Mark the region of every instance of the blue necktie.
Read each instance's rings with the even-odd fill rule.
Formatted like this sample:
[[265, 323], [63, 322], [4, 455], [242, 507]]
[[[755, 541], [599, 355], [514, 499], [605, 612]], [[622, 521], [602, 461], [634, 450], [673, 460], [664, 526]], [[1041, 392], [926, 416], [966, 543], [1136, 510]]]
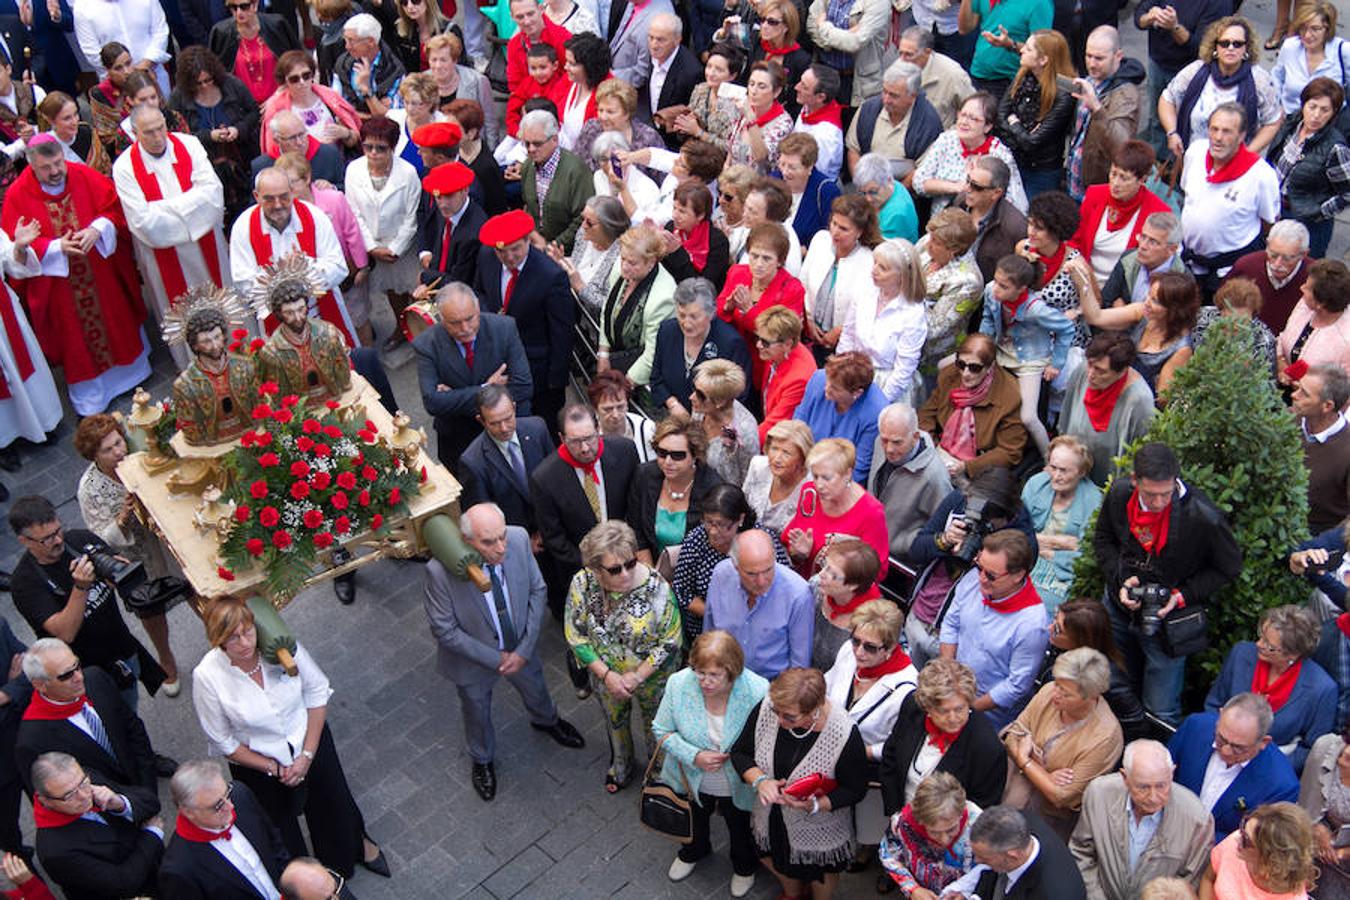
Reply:
[[514, 440], [508, 442], [506, 446], [510, 464], [521, 487], [527, 489], [528, 487], [522, 454], [520, 449]]
[[99, 716], [92, 706], [87, 705], [81, 710], [92, 737], [107, 754], [115, 760], [117, 759], [109, 738]]
[[518, 644], [518, 638], [507, 605], [501, 580], [498, 571], [500, 566], [488, 566], [492, 593], [504, 650], [513, 651]]

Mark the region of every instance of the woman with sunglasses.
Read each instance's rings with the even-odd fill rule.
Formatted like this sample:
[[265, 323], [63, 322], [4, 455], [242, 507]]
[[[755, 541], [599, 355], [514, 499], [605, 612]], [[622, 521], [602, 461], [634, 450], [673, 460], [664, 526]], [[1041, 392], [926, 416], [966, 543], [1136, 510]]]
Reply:
[[231, 221], [253, 202], [250, 162], [258, 155], [259, 106], [243, 82], [228, 73], [214, 54], [202, 46], [183, 48], [178, 57], [177, 84], [169, 99], [169, 107], [183, 117], [191, 131], [203, 145], [222, 183], [227, 216]]
[[712, 218], [713, 225], [727, 236], [729, 243], [729, 259], [738, 260], [743, 252], [749, 229], [742, 224], [745, 201], [751, 188], [759, 178], [758, 174], [748, 166], [733, 163], [723, 169], [717, 180], [718, 202]]
[[393, 47], [408, 74], [427, 70], [427, 43], [431, 38], [448, 30], [451, 24], [442, 13], [439, 4], [430, 0], [397, 0], [397, 21]]
[[224, 6], [229, 16], [212, 27], [208, 39], [208, 47], [227, 72], [234, 74], [246, 87], [257, 105], [265, 102], [275, 89], [275, 67], [280, 57], [288, 51], [303, 49], [293, 25], [282, 16], [259, 11], [258, 0], [226, 0]]
[[293, 50], [282, 54], [276, 65], [277, 90], [264, 102], [260, 127], [264, 154], [275, 157], [280, 152], [268, 124], [278, 111], [290, 109], [300, 117], [310, 135], [322, 143], [337, 143], [354, 150], [360, 142], [361, 120], [355, 109], [339, 93], [315, 80], [316, 71], [312, 60], [305, 51]]
[[1209, 114], [1221, 103], [1235, 101], [1245, 107], [1247, 123], [1245, 146], [1260, 156], [1276, 135], [1284, 116], [1273, 76], [1258, 64], [1262, 51], [1254, 25], [1246, 18], [1230, 14], [1209, 25], [1199, 45], [1199, 58], [1181, 69], [1166, 87], [1158, 101], [1158, 119], [1167, 136], [1167, 145], [1179, 165], [1192, 141], [1207, 139]]
[[817, 614], [813, 633], [812, 666], [826, 672], [834, 665], [841, 649], [848, 641], [853, 631], [852, 616], [863, 605], [881, 597], [877, 584], [879, 561], [876, 551], [863, 541], [852, 537], [838, 537], [829, 543], [824, 552], [824, 563], [810, 582], [817, 600]]
[[564, 619], [564, 635], [579, 664], [589, 670], [604, 713], [612, 752], [604, 788], [611, 795], [626, 787], [640, 770], [636, 764], [632, 726], [633, 705], [639, 708], [645, 746], [651, 754], [655, 747], [651, 729], [668, 677], [680, 667], [682, 639], [679, 610], [668, 584], [638, 557], [638, 539], [629, 524], [613, 518], [594, 527], [578, 546], [584, 567], [571, 580]]
[[701, 522], [703, 499], [711, 489], [722, 482], [722, 478], [706, 463], [707, 443], [702, 427], [688, 416], [671, 415], [657, 424], [651, 442], [656, 459], [640, 465], [630, 487], [627, 517], [637, 535], [639, 557], [650, 566], [668, 547], [679, 547], [689, 532]]
[[815, 360], [810, 350], [801, 343], [803, 318], [792, 310], [774, 306], [762, 313], [756, 321], [754, 346], [765, 367], [764, 381], [762, 386], [764, 414], [760, 421], [759, 434], [762, 446], [769, 431], [778, 423], [791, 418], [806, 391], [807, 386], [817, 370]]
[[[753, 832], [761, 862], [775, 875], [785, 897], [831, 900], [841, 873], [854, 859], [854, 830], [851, 809], [867, 792], [866, 749], [862, 738], [846, 711], [830, 700], [823, 675], [815, 669], [789, 668], [772, 681], [767, 696], [747, 718], [746, 725], [731, 750], [731, 761], [742, 781], [758, 793], [751, 816]], [[786, 788], [809, 777], [814, 783], [789, 792]]]
[[[891, 734], [904, 701], [916, 687], [918, 671], [899, 643], [903, 614], [892, 601], [877, 598], [860, 603], [847, 616], [848, 630], [825, 674], [826, 690], [831, 702], [848, 715], [858, 730], [864, 744], [869, 785], [879, 782], [879, 764], [885, 743]], [[871, 850], [881, 843], [886, 827], [881, 792], [870, 788], [868, 793], [854, 808], [855, 830], [859, 846], [858, 861], [863, 864], [870, 860]]]
[[1210, 865], [1201, 879], [1199, 895], [1202, 900], [1306, 900], [1315, 884], [1319, 887], [1318, 896], [1326, 896], [1317, 881], [1318, 870], [1314, 860], [1315, 840], [1313, 826], [1308, 814], [1295, 803], [1279, 802], [1258, 807], [1245, 817], [1240, 828], [1218, 843], [1210, 854]]
[[[789, 0], [778, 2], [759, 3], [758, 41], [751, 40], [747, 65], [766, 60], [776, 61], [782, 66], [786, 74], [785, 83], [795, 86], [812, 62], [811, 53], [800, 45], [802, 18], [797, 5]], [[785, 109], [795, 119], [801, 110], [794, 91], [784, 91], [781, 101]]]

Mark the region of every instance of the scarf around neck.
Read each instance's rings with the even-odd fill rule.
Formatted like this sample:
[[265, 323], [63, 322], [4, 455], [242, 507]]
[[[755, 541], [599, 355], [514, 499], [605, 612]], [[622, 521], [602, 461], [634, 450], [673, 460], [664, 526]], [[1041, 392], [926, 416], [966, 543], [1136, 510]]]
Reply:
[[832, 618], [849, 615], [864, 603], [881, 597], [880, 591], [875, 583], [840, 605], [832, 598], [827, 596], [826, 599]]
[[1067, 241], [1061, 241], [1057, 250], [1054, 254], [1047, 256], [1037, 251], [1037, 258], [1044, 268], [1044, 272], [1041, 284], [1042, 288], [1053, 280], [1061, 269], [1066, 258], [1069, 245]]
[[990, 364], [982, 381], [972, 390], [959, 385], [949, 392], [949, 399], [955, 408], [943, 426], [940, 447], [961, 461], [968, 461], [976, 457], [978, 450], [974, 407], [987, 399], [994, 377], [994, 366]]
[[760, 116], [755, 120], [755, 124], [762, 128], [779, 116], [784, 114], [784, 108], [779, 102], [775, 101], [765, 113]]
[[924, 721], [924, 725], [928, 738], [941, 753], [945, 753], [955, 742], [959, 737], [965, 727], [954, 732], [949, 732], [942, 730], [926, 715]]
[[211, 831], [203, 828], [191, 822], [180, 811], [175, 822], [175, 832], [178, 837], [191, 842], [200, 843], [210, 843], [219, 839], [229, 840], [237, 818], [237, 811], [232, 810], [230, 824], [221, 831]]
[[1014, 321], [1021, 308], [1025, 305], [1029, 298], [1029, 291], [1024, 289], [1018, 296], [1011, 301], [1000, 301], [1003, 309], [1007, 316], [1008, 321]]
[[1104, 432], [1108, 429], [1113, 412], [1125, 387], [1129, 381], [1129, 369], [1111, 385], [1104, 389], [1088, 387], [1084, 396], [1084, 406], [1089, 418], [1090, 423], [1095, 432]]
[[832, 100], [813, 113], [803, 111], [801, 115], [803, 124], [808, 125], [814, 125], [824, 123], [831, 123], [842, 129], [842, 109], [837, 101]]
[[1011, 614], [1042, 603], [1043, 602], [1029, 576], [1017, 591], [1005, 598], [998, 600], [983, 595], [982, 599], [985, 606], [1001, 614]]
[[903, 824], [913, 832], [934, 850], [940, 851], [933, 853], [930, 858], [939, 859], [951, 849], [964, 833], [969, 813], [967, 809], [962, 812], [959, 828], [951, 844], [943, 845], [937, 843], [932, 837], [928, 831], [914, 816], [911, 805], [907, 804], [902, 808], [901, 815]]
[[1260, 156], [1252, 152], [1244, 144], [1239, 146], [1234, 156], [1221, 166], [1215, 170], [1212, 155], [1207, 150], [1205, 158], [1206, 178], [1208, 183], [1215, 184], [1233, 181], [1241, 177], [1255, 165], [1260, 160]]
[[598, 451], [595, 460], [589, 464], [584, 464], [577, 461], [566, 444], [560, 444], [558, 452], [561, 459], [573, 468], [585, 471], [597, 486], [600, 482], [596, 469], [603, 457], [604, 445], [602, 437], [599, 441]]
[[1127, 503], [1127, 521], [1131, 533], [1149, 555], [1160, 555], [1166, 545], [1168, 539], [1171, 505], [1171, 501], [1160, 511], [1150, 511], [1143, 509], [1137, 486], [1133, 490]]
[[867, 680], [880, 678], [886, 675], [901, 671], [912, 664], [912, 660], [897, 643], [893, 648], [891, 654], [881, 663], [875, 666], [857, 668], [856, 677]]
[[958, 145], [963, 159], [975, 156], [979, 156], [988, 155], [992, 150], [995, 139], [992, 133], [985, 138], [984, 142], [972, 149], [968, 149], [965, 144], [958, 139]]
[[1106, 221], [1107, 231], [1112, 232], [1119, 231], [1132, 221], [1134, 215], [1142, 205], [1145, 194], [1145, 188], [1141, 185], [1130, 200], [1124, 201], [1117, 201], [1108, 189], [1106, 196], [1106, 210], [1103, 215]]
[[711, 222], [706, 218], [701, 220], [687, 233], [676, 228], [676, 234], [680, 237], [682, 246], [688, 254], [692, 265], [701, 273], [706, 269], [710, 248]]
[[31, 696], [30, 702], [23, 715], [25, 721], [39, 720], [46, 721], [57, 721], [66, 720], [82, 711], [85, 706], [91, 705], [87, 695], [83, 695], [77, 700], [66, 703], [57, 703], [44, 696], [41, 692], [34, 690]]
[[[68, 825], [82, 818], [82, 814], [78, 815], [60, 812], [49, 808], [44, 805], [39, 797], [34, 797], [33, 804], [34, 821], [37, 828], [41, 829], [58, 828]], [[91, 808], [91, 812], [100, 812], [96, 806]]]
[[1222, 76], [1216, 60], [1201, 66], [1187, 86], [1178, 109], [1177, 130], [1183, 144], [1189, 146], [1191, 139], [1191, 121], [1192, 113], [1203, 92], [1205, 85], [1212, 80], [1216, 88], [1222, 90], [1237, 87], [1237, 102], [1245, 108], [1248, 123], [1259, 123], [1257, 92], [1251, 62], [1244, 61], [1231, 76]]
[[1266, 661], [1258, 659], [1254, 669], [1250, 690], [1267, 698], [1273, 711], [1278, 712], [1289, 699], [1301, 672], [1303, 660], [1298, 660], [1273, 680], [1269, 680], [1270, 666]]
[[761, 39], [760, 44], [765, 59], [769, 59], [780, 56], [784, 57], [800, 49], [800, 44], [795, 42], [782, 48], [776, 48], [767, 43], [765, 40]]

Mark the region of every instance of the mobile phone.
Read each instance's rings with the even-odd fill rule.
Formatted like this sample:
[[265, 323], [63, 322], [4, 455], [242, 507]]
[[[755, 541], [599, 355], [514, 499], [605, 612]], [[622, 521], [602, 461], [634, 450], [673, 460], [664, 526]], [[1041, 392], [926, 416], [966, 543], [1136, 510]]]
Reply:
[[617, 153], [611, 153], [610, 160], [611, 166], [617, 178], [623, 178], [624, 176], [622, 164]]
[[734, 427], [730, 426], [724, 426], [721, 430], [721, 436], [726, 440], [734, 442], [738, 440], [738, 435]]
[[1063, 75], [1057, 75], [1056, 80], [1057, 90], [1072, 94], [1078, 90], [1078, 86], [1075, 80]]
[[1323, 574], [1337, 570], [1341, 565], [1344, 560], [1346, 551], [1344, 550], [1330, 551], [1326, 561], [1319, 564], [1310, 564], [1308, 568], [1312, 572]]

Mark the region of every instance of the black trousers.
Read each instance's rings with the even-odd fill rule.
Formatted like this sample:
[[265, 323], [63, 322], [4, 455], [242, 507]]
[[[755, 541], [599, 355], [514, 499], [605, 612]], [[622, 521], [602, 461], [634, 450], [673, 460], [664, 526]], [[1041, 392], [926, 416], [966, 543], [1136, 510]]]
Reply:
[[21, 782], [16, 779], [0, 786], [0, 849], [19, 854], [23, 846], [22, 835], [19, 823], [19, 815], [23, 791]]
[[698, 803], [691, 803], [693, 840], [678, 851], [678, 859], [691, 863], [696, 862], [711, 853], [710, 827], [711, 817], [715, 811], [720, 813], [727, 826], [730, 838], [729, 850], [734, 872], [742, 876], [754, 874], [760, 865], [751, 829], [751, 812], [737, 808], [730, 797], [717, 797], [699, 792]]
[[285, 845], [292, 857], [310, 855], [299, 824], [299, 816], [304, 814], [314, 846], [314, 855], [326, 866], [349, 879], [364, 855], [363, 838], [365, 827], [362, 815], [350, 791], [329, 727], [325, 724], [315, 757], [305, 781], [295, 787], [287, 787], [278, 780], [254, 769], [231, 763], [232, 775], [251, 789], [280, 831]]

